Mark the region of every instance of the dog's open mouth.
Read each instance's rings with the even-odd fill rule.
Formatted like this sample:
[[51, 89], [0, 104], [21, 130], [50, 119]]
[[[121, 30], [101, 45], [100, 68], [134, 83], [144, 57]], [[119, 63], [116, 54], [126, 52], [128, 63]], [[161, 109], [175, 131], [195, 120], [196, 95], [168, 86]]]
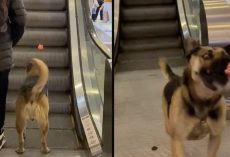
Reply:
[[199, 73], [206, 87], [210, 88], [212, 90], [217, 90], [219, 85], [220, 88], [220, 86], [224, 87], [227, 83], [228, 82], [228, 78], [230, 78], [230, 64], [229, 59], [220, 59], [222, 60], [218, 60], [212, 64], [209, 68], [202, 68]]

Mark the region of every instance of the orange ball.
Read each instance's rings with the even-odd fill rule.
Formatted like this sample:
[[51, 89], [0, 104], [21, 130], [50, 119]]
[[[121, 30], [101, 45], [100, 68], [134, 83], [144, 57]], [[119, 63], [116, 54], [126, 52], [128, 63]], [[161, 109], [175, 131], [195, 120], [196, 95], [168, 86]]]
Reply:
[[43, 50], [44, 49], [44, 45], [42, 44], [38, 44], [37, 49], [39, 50]]

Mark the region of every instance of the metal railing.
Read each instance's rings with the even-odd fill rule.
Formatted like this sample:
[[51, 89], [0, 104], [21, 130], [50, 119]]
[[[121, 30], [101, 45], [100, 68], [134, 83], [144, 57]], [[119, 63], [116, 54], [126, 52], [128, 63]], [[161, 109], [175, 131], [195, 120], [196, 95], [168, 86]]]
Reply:
[[119, 35], [120, 19], [120, 0], [115, 0], [114, 3], [114, 38], [113, 42], [114, 40], [113, 47], [114, 47], [113, 58], [114, 67], [115, 67], [115, 63], [116, 64], [119, 53], [118, 51], [119, 45]]
[[181, 0], [177, 0], [177, 5], [180, 22], [180, 24], [182, 32], [182, 38], [184, 42], [184, 48], [186, 45], [185, 40], [188, 38], [192, 38], [198, 40], [199, 40], [202, 45], [208, 45], [208, 31], [207, 24], [206, 15], [203, 2], [202, 0], [186, 0], [188, 1]]
[[[72, 68], [74, 89], [73, 90], [75, 94], [75, 113], [78, 124], [76, 128], [78, 133], [80, 134], [79, 136], [86, 141], [92, 156], [102, 155], [102, 142], [103, 136], [105, 132], [103, 134], [103, 122], [105, 114], [104, 107], [108, 108], [112, 107], [109, 104], [107, 99], [109, 98], [108, 91], [111, 90], [110, 95], [112, 92], [112, 88], [107, 89], [109, 82], [111, 86], [112, 81], [108, 81], [107, 76], [109, 75], [106, 70], [107, 60], [112, 58], [112, 52], [98, 37], [93, 24], [91, 20], [90, 11], [89, 7], [88, 0], [69, 0], [70, 41], [70, 45], [72, 64]], [[111, 76], [112, 76], [111, 70], [110, 72]]]

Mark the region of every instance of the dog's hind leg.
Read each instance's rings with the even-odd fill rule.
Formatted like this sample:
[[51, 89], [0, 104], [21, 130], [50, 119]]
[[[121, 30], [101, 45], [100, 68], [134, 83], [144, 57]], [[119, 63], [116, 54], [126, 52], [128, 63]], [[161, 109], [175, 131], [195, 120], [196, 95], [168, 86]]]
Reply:
[[46, 118], [46, 120], [41, 122], [40, 120], [39, 124], [41, 133], [41, 151], [44, 153], [49, 153], [50, 151], [50, 150], [47, 145], [47, 138], [49, 127], [48, 118]]
[[208, 152], [208, 157], [216, 157], [217, 151], [220, 145], [221, 141], [221, 135], [210, 135], [209, 140], [208, 146], [208, 150], [207, 154]]
[[26, 119], [20, 118], [24, 116], [17, 116], [16, 121], [16, 131], [17, 129], [19, 143], [17, 148], [16, 151], [18, 154], [21, 154], [25, 151], [24, 146], [24, 135], [23, 137], [25, 127], [26, 125]]

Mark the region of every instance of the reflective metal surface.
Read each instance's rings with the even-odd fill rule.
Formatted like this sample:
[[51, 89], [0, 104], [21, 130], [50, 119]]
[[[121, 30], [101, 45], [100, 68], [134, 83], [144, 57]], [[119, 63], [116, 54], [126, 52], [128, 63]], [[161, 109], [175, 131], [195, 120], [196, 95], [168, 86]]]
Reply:
[[113, 55], [113, 60], [114, 66], [115, 68], [115, 64], [116, 64], [119, 53], [118, 51], [119, 49], [119, 41], [120, 43], [119, 36], [119, 24], [120, 26], [119, 21], [120, 23], [119, 19], [120, 21], [120, 0], [115, 0], [114, 3], [114, 23], [113, 21], [114, 29], [114, 38], [113, 42], [114, 41], [113, 45], [114, 49], [112, 50], [114, 50]]
[[[84, 86], [84, 81], [82, 78], [82, 74], [81, 67], [80, 62], [81, 64], [81, 60], [80, 58], [85, 56], [81, 56], [84, 52], [85, 51], [81, 44], [83, 44], [84, 40], [83, 39], [83, 43], [81, 42], [82, 38], [80, 37], [84, 37], [84, 34], [79, 33], [84, 26], [82, 26], [83, 22], [80, 25], [79, 22], [81, 22], [83, 17], [82, 13], [82, 9], [81, 0], [70, 0], [69, 3], [69, 7], [70, 35], [70, 41], [71, 47], [70, 45], [71, 52], [73, 80], [74, 84], [75, 85], [74, 90], [76, 97], [76, 112], [80, 112], [79, 113], [81, 120], [82, 125], [85, 133], [88, 145], [92, 155], [93, 157], [102, 153], [102, 147], [101, 149], [100, 139], [98, 138], [97, 131], [94, 126], [92, 120], [92, 118], [89, 112], [87, 105], [87, 98], [85, 97]], [[80, 52], [82, 54], [79, 54], [79, 50]], [[77, 7], [77, 11], [76, 13], [76, 9]], [[78, 23], [79, 25], [76, 24]]]
[[[114, 40], [112, 41], [116, 42], [117, 38], [117, 35], [119, 27], [119, 22], [120, 8], [120, 0], [114, 0], [114, 23], [113, 21], [114, 25]], [[115, 45], [115, 43], [112, 44]]]
[[199, 40], [201, 39], [200, 28], [200, 0], [189, 0], [187, 1], [182, 1], [184, 2], [184, 6], [186, 18], [190, 33], [191, 37], [193, 37], [195, 39]]
[[185, 39], [191, 36], [188, 26], [185, 13], [184, 7], [183, 0], [177, 0], [178, 12], [179, 12], [180, 22], [181, 27], [183, 35], [184, 40]]
[[177, 0], [179, 16], [180, 16], [180, 21], [183, 35], [184, 39], [191, 37], [194, 39], [199, 40], [202, 45], [207, 45], [208, 43], [208, 32], [207, 27], [206, 14], [204, 8], [203, 2], [200, 0], [186, 0], [188, 1], [181, 0]]
[[106, 60], [105, 69], [105, 80], [104, 84], [105, 98], [104, 103], [103, 122], [103, 130], [102, 135], [103, 139], [103, 157], [112, 157], [113, 139], [113, 103], [112, 98], [113, 100], [112, 91], [112, 60], [110, 59], [108, 60]]
[[88, 0], [84, 0], [82, 1], [83, 11], [85, 15], [86, 24], [90, 37], [91, 35], [92, 40], [106, 57], [111, 58], [112, 58], [112, 49], [107, 47], [98, 37], [91, 19], [91, 14], [90, 14], [91, 12], [89, 6], [89, 2]]
[[208, 25], [209, 43], [210, 45], [215, 46], [225, 46], [229, 44], [230, 44], [230, 7], [228, 3], [224, 0], [203, 0], [205, 8]]

